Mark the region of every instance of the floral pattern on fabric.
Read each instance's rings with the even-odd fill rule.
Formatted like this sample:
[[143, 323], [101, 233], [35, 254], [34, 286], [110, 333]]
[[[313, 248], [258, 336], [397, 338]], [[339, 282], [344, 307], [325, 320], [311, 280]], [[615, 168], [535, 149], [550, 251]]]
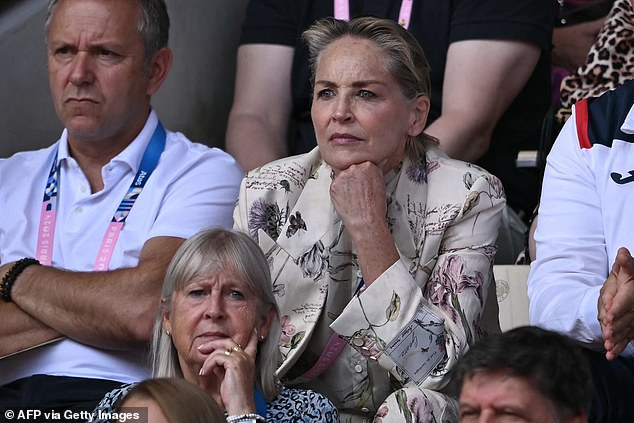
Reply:
[[288, 208], [281, 210], [278, 204], [274, 203], [267, 203], [261, 200], [252, 206], [250, 211], [249, 222], [249, 228], [251, 236], [255, 238], [259, 229], [264, 230], [272, 239], [276, 240], [280, 234], [280, 227], [285, 223], [288, 212]]
[[458, 295], [467, 289], [472, 289], [482, 306], [482, 289], [484, 282], [483, 274], [477, 271], [472, 275], [465, 274], [465, 264], [462, 258], [454, 255], [449, 257], [439, 266], [435, 270], [427, 283], [425, 295], [431, 302], [444, 310], [456, 324], [460, 324], [466, 332], [469, 345], [473, 344], [473, 337], [463, 309], [460, 304]]
[[[373, 423], [384, 423], [396, 421], [407, 423], [454, 423], [458, 421], [458, 413], [457, 408], [447, 409], [440, 419], [437, 419], [434, 412], [434, 405], [431, 399], [422, 392], [409, 389], [401, 389], [396, 392], [394, 396], [384, 403], [379, 409], [375, 416]], [[394, 415], [396, 414], [400, 420], [395, 420]]]
[[[275, 399], [267, 405], [266, 422], [279, 423], [294, 423], [298, 422], [313, 423], [339, 423], [339, 413], [332, 403], [325, 397], [313, 391], [287, 388], [282, 388]], [[136, 384], [126, 384], [106, 394], [92, 413], [93, 416], [110, 415], [115, 411], [123, 399]], [[94, 419], [86, 423], [110, 423], [110, 420]]]
[[[370, 285], [358, 292], [362, 278], [354, 245], [331, 202], [329, 192], [333, 170], [321, 160], [318, 148], [304, 155], [279, 160], [249, 173], [244, 179], [234, 216], [235, 228], [251, 234], [258, 242], [270, 265], [274, 290], [283, 317], [280, 344], [283, 360], [277, 374], [288, 383], [317, 390], [328, 396], [339, 409], [343, 420], [353, 422], [374, 416], [381, 422], [441, 422], [457, 420], [455, 400], [439, 392], [446, 384], [446, 375], [472, 343], [499, 326], [482, 327], [480, 321], [496, 322], [497, 311], [484, 308], [493, 281], [491, 271], [497, 234], [505, 199], [500, 181], [477, 166], [452, 160], [435, 148], [429, 148], [425, 157], [415, 162], [406, 160], [385, 176], [387, 213], [386, 220], [401, 258]], [[303, 375], [315, 365], [334, 329], [349, 343], [326, 370], [315, 379], [303, 380]], [[288, 181], [284, 189], [280, 189], [280, 180]]]

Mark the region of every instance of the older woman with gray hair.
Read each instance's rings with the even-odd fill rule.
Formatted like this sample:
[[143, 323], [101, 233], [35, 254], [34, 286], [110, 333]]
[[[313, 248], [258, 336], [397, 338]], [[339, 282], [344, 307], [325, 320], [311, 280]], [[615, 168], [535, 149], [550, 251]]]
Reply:
[[[279, 311], [272, 292], [271, 278], [265, 257], [255, 242], [242, 233], [221, 229], [209, 229], [201, 232], [186, 241], [176, 253], [167, 271], [163, 286], [160, 312], [156, 320], [152, 345], [152, 363], [155, 377], [181, 377], [205, 390], [227, 414], [227, 422], [254, 422], [261, 421], [284, 422], [339, 422], [337, 410], [326, 398], [312, 391], [285, 388], [276, 381], [275, 371], [280, 360], [278, 341], [280, 334]], [[97, 409], [110, 410], [131, 388], [126, 386], [108, 394]]]
[[234, 217], [236, 227], [256, 239], [268, 258], [275, 294], [282, 313], [281, 345], [283, 361], [277, 373], [287, 384], [317, 390], [335, 403], [345, 421], [445, 422], [457, 420], [457, 403], [446, 389], [444, 377], [471, 345], [489, 331], [499, 330], [492, 274], [493, 255], [505, 197], [500, 181], [479, 167], [448, 158], [424, 131], [429, 106], [430, 84], [429, 67], [419, 43], [404, 29], [392, 21], [366, 17], [345, 22], [330, 18], [319, 21], [303, 34], [311, 54], [314, 88], [311, 113], [319, 146], [309, 153], [272, 162], [249, 173], [243, 181]]

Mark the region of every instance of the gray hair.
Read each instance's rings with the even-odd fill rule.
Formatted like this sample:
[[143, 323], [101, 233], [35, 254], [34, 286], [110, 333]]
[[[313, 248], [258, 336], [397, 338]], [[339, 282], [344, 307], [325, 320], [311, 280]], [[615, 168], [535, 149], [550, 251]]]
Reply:
[[247, 235], [236, 231], [224, 229], [209, 229], [200, 232], [184, 242], [175, 254], [167, 270], [162, 290], [162, 304], [154, 326], [151, 355], [154, 377], [166, 377], [183, 376], [178, 359], [178, 355], [171, 338], [162, 329], [162, 317], [165, 310], [171, 306], [172, 293], [182, 289], [194, 278], [207, 276], [220, 270], [230, 268], [240, 276], [259, 301], [258, 310], [263, 317], [272, 309], [276, 311], [268, 336], [259, 345], [256, 360], [257, 385], [267, 399], [272, 400], [278, 394], [275, 373], [281, 357], [278, 343], [281, 331], [278, 307], [273, 294], [270, 272], [265, 256], [257, 244]]
[[[344, 37], [351, 37], [365, 39], [372, 41], [384, 52], [387, 58], [387, 70], [394, 77], [406, 99], [413, 100], [421, 96], [429, 97], [431, 91], [430, 68], [423, 51], [417, 40], [405, 29], [392, 20], [369, 17], [361, 17], [353, 19], [348, 22], [329, 17], [319, 20], [303, 33], [303, 38], [308, 47], [311, 72], [311, 82], [314, 86], [316, 69], [322, 52], [333, 42]], [[436, 139], [423, 132], [417, 136], [409, 138], [406, 144], [406, 152], [413, 161], [423, 157], [426, 143], [438, 144]]]
[[[145, 62], [146, 66], [161, 48], [167, 47], [168, 43], [170, 23], [166, 5], [164, 0], [137, 0], [141, 7], [142, 13], [136, 28], [143, 39], [145, 52]], [[45, 22], [45, 33], [47, 37], [54, 10], [62, 0], [49, 0], [47, 14]]]

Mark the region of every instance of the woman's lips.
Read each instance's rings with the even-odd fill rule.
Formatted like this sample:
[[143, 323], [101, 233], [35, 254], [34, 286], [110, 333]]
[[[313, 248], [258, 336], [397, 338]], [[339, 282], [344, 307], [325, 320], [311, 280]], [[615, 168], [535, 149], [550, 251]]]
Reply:
[[348, 143], [354, 143], [360, 141], [361, 139], [353, 135], [345, 133], [334, 133], [334, 134], [330, 136], [329, 141], [335, 143], [347, 144]]
[[226, 334], [219, 332], [205, 332], [197, 335], [196, 334], [196, 338], [199, 338], [204, 340], [209, 341], [217, 339], [227, 338], [228, 337]]

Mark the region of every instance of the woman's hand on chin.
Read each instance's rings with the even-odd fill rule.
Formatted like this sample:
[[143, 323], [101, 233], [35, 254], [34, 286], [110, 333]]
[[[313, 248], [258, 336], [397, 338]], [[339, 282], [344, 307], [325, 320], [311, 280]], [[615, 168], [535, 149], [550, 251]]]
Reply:
[[357, 164], [354, 164], [347, 168], [338, 172], [331, 184], [330, 189], [331, 198], [335, 209], [353, 238], [358, 241], [366, 234], [372, 233], [377, 225], [386, 225], [386, 202], [385, 185], [381, 168], [373, 163], [368, 161]]
[[386, 221], [387, 204], [384, 177], [381, 167], [369, 162], [352, 165], [337, 174], [331, 184], [330, 189], [331, 199], [336, 210], [353, 240], [359, 259], [359, 264], [366, 286], [368, 286], [400, 258], [397, 251]]
[[222, 402], [221, 406], [231, 415], [236, 415], [256, 412], [254, 393], [256, 372], [255, 363], [257, 351], [257, 333], [253, 331], [248, 343], [244, 348], [229, 338], [210, 341], [198, 347], [199, 351], [203, 353], [210, 353], [203, 364], [199, 373], [199, 379], [206, 389], [215, 386], [219, 386], [219, 392]]

